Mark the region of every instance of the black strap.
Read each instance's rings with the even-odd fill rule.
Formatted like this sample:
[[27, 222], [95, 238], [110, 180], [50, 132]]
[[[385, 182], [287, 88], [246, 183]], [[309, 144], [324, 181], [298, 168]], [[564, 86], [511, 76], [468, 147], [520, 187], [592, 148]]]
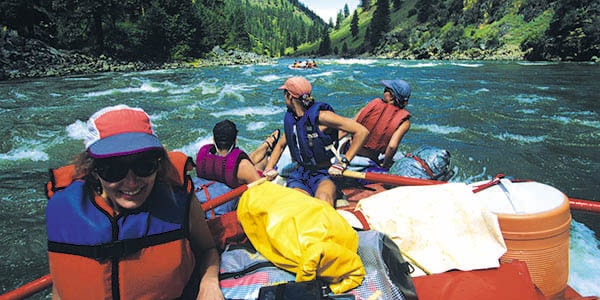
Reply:
[[76, 255], [90, 258], [98, 260], [103, 260], [111, 258], [121, 258], [135, 253], [145, 248], [181, 239], [185, 237], [184, 231], [182, 228], [177, 230], [143, 237], [134, 239], [120, 240], [98, 245], [79, 245], [56, 242], [48, 241], [48, 251], [52, 252]]
[[223, 280], [227, 279], [234, 278], [236, 279], [246, 275], [247, 274], [251, 273], [261, 268], [270, 267], [275, 267], [275, 265], [269, 261], [264, 261], [266, 262], [260, 262], [252, 265], [243, 270], [236, 272], [228, 272], [219, 274], [219, 280]]

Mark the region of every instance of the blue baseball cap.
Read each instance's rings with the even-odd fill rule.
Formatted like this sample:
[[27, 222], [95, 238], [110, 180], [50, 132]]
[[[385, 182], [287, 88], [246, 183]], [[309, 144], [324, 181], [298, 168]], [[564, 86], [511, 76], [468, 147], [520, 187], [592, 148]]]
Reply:
[[409, 98], [411, 94], [411, 89], [409, 85], [406, 81], [402, 80], [382, 80], [381, 83], [392, 90], [394, 94], [394, 97], [399, 101], [407, 101]]

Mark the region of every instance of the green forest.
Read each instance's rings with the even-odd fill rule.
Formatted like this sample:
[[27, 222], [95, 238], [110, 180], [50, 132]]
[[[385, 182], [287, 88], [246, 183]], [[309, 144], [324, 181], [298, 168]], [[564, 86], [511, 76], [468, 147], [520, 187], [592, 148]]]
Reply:
[[194, 57], [201, 57], [216, 45], [226, 49], [238, 49], [276, 57], [281, 55], [284, 48], [291, 45], [315, 41], [326, 27], [324, 22], [314, 22], [318, 18], [295, 0], [271, 0], [267, 1], [249, 0], [184, 0], [180, 1], [130, 0], [3, 0], [0, 5], [0, 23], [4, 30], [13, 29], [18, 31], [21, 36], [38, 39], [54, 47], [92, 55], [102, 55], [128, 60], [159, 61], [179, 60]]
[[344, 10], [340, 10], [334, 24], [329, 23], [333, 28], [325, 42], [330, 48], [314, 43], [301, 48], [299, 52], [324, 54], [329, 53], [344, 56], [370, 55], [378, 57], [420, 59], [504, 59], [587, 61], [591, 60], [598, 61], [600, 54], [600, 0], [564, 0], [560, 1], [538, 0], [362, 0], [357, 10], [351, 15]]
[[23, 37], [39, 40], [55, 48], [95, 56], [102, 55], [122, 60], [162, 62], [190, 60], [203, 57], [216, 46], [227, 50], [234, 49], [273, 57], [290, 56], [341, 56], [348, 57], [367, 56], [410, 59], [474, 59], [482, 58], [501, 59], [505, 57], [532, 60], [548, 60], [597, 61], [600, 53], [600, 1], [594, 0], [377, 0], [362, 0], [357, 10], [350, 13], [347, 6], [341, 7], [336, 20], [322, 20], [299, 0], [38, 0], [2, 0], [0, 4], [0, 25], [3, 33], [13, 30]]

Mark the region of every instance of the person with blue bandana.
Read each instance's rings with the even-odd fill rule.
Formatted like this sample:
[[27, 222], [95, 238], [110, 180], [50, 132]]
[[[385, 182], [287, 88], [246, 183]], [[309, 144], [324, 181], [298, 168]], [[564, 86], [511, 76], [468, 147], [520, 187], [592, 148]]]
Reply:
[[383, 97], [373, 99], [355, 115], [353, 119], [368, 129], [370, 133], [368, 137], [362, 146], [357, 152], [355, 163], [360, 163], [371, 166], [371, 169], [381, 169], [378, 171], [387, 171], [392, 166], [394, 162], [393, 158], [403, 138], [410, 128], [410, 120], [411, 114], [405, 109], [411, 95], [411, 89], [408, 83], [403, 80], [398, 79], [394, 80], [382, 80], [381, 83], [384, 86]]

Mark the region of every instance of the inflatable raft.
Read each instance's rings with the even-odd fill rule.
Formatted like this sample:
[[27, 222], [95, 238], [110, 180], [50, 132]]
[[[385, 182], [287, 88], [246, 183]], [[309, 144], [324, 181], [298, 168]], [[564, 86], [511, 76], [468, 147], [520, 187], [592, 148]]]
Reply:
[[[418, 196], [426, 193], [430, 203], [455, 201], [474, 204], [485, 211], [488, 219], [492, 215], [498, 226], [494, 231], [501, 233], [495, 242], [506, 249], [498, 252], [498, 247], [493, 246], [485, 253], [489, 261], [481, 263], [480, 267], [439, 267], [428, 265], [428, 260], [404, 250], [402, 242], [397, 242], [409, 261], [417, 268], [424, 268], [422, 275], [413, 274], [414, 285], [419, 299], [529, 299], [533, 300], [548, 299], [599, 299], [594, 296], [584, 297], [567, 285], [569, 253], [569, 225], [571, 221], [570, 209], [600, 212], [600, 203], [578, 199], [572, 200], [554, 188], [537, 182], [511, 182], [500, 176], [492, 180], [468, 185], [410, 178], [386, 174], [344, 174], [349, 177], [359, 177], [379, 182], [361, 187], [343, 188], [344, 198], [337, 211], [344, 216], [353, 227], [376, 228], [391, 236], [395, 243], [399, 235], [380, 226], [383, 222], [376, 218], [394, 212], [390, 205], [376, 202], [381, 201], [400, 202], [398, 200], [415, 201], [412, 206], [419, 206]], [[1, 295], [1, 299], [23, 299], [51, 286], [52, 282], [50, 275], [46, 275], [17, 289]], [[202, 204], [204, 209], [217, 206], [241, 195], [254, 185], [260, 185], [262, 180], [247, 186], [242, 186]], [[460, 216], [460, 211], [443, 211], [439, 205], [436, 213], [427, 218], [422, 214], [433, 210], [421, 203], [421, 207], [426, 209], [420, 212], [403, 209], [408, 215], [421, 216], [423, 223], [433, 223], [433, 216], [453, 215]], [[385, 214], [367, 207], [381, 206]], [[390, 185], [404, 185], [395, 189]], [[494, 234], [487, 239], [494, 242]], [[453, 268], [445, 271], [436, 271], [440, 269]], [[446, 248], [452, 248], [453, 244], [447, 244]], [[488, 266], [490, 259], [494, 262]]]

